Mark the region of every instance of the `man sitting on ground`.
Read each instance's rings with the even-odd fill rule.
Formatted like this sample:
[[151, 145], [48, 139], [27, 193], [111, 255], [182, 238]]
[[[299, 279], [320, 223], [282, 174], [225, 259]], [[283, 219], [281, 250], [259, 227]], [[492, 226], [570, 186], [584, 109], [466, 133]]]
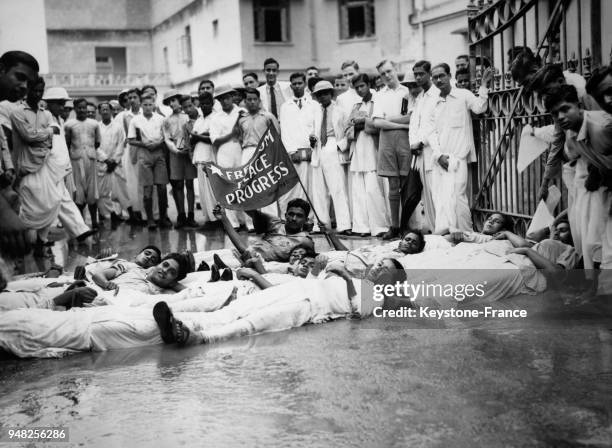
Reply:
[[288, 203], [284, 224], [278, 219], [259, 211], [250, 211], [256, 233], [263, 234], [260, 240], [247, 246], [229, 221], [223, 208], [219, 205], [215, 208], [214, 213], [222, 222], [226, 233], [236, 248], [245, 259], [251, 258], [257, 254], [261, 255], [265, 261], [288, 261], [291, 250], [300, 243], [314, 250], [314, 243], [309, 234], [304, 228], [310, 211], [310, 205], [302, 199], [296, 198]]

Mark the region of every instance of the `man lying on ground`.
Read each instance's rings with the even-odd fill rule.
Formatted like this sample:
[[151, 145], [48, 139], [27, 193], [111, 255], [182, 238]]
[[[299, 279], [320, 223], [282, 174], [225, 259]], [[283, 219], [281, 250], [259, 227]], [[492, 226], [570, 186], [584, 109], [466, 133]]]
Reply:
[[490, 214], [484, 224], [481, 232], [465, 232], [467, 231], [452, 232], [448, 229], [441, 232], [450, 243], [457, 244], [463, 242], [481, 244], [496, 239], [507, 239], [513, 242], [517, 242], [516, 248], [519, 241], [525, 241], [511, 231], [512, 222], [510, 217], [498, 212]]
[[55, 310], [65, 306], [64, 301], [69, 299], [65, 297], [55, 300], [65, 292], [69, 292], [71, 306], [80, 306], [93, 301], [92, 305], [105, 305], [111, 303], [130, 305], [133, 300], [141, 300], [143, 296], [154, 294], [168, 294], [174, 291], [179, 291], [185, 287], [178, 282], [184, 279], [189, 269], [188, 262], [183, 254], [172, 253], [165, 256], [159, 264], [146, 270], [138, 266], [122, 272], [113, 267], [106, 275], [117, 275], [113, 278], [114, 292], [104, 294], [105, 291], [97, 291], [93, 288], [86, 287], [86, 283], [82, 281], [76, 283], [77, 287], [71, 290], [69, 285], [64, 291], [66, 284], [53, 284], [48, 287], [32, 291], [0, 292], [0, 310], [11, 310], [19, 308], [41, 308]]
[[[225, 307], [213, 312], [179, 313], [175, 315], [166, 302], [160, 302], [154, 307], [153, 314], [165, 342], [183, 345], [189, 343], [209, 343], [239, 336], [272, 331], [279, 331], [301, 326], [307, 323], [319, 323], [339, 318], [354, 317], [362, 318], [371, 315], [375, 303], [369, 293], [362, 296], [360, 280], [353, 279], [347, 271], [341, 268], [329, 268], [327, 277], [323, 279], [308, 279], [300, 281], [299, 285], [291, 282], [272, 287], [233, 301]], [[366, 279], [369, 284], [391, 284], [406, 281], [406, 273], [395, 259], [384, 259], [371, 269]]]
[[250, 245], [245, 244], [238, 233], [232, 226], [227, 217], [223, 208], [218, 204], [213, 213], [223, 224], [226, 234], [244, 259], [252, 258], [255, 254], [259, 254], [267, 261], [287, 261], [292, 248], [299, 244], [303, 244], [314, 249], [314, 244], [308, 232], [304, 230], [310, 210], [310, 205], [302, 199], [296, 198], [288, 203], [284, 224], [278, 219], [259, 211], [250, 211], [256, 233], [262, 233], [260, 240]]

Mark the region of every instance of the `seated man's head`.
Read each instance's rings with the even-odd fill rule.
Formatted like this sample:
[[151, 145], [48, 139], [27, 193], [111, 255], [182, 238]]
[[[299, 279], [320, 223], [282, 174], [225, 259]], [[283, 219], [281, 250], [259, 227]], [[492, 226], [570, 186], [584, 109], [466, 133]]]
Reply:
[[138, 265], [144, 268], [148, 268], [156, 265], [160, 262], [161, 258], [161, 251], [157, 247], [153, 245], [149, 245], [142, 249], [135, 257], [134, 262]]
[[392, 258], [382, 258], [375, 263], [370, 269], [366, 277], [370, 281], [375, 284], [394, 284], [397, 282], [403, 282], [407, 280], [407, 274], [400, 262]]
[[487, 219], [483, 225], [482, 234], [487, 235], [493, 235], [503, 230], [510, 230], [511, 225], [511, 221], [509, 217], [501, 213], [492, 213]]
[[425, 239], [422, 231], [409, 229], [404, 235], [400, 241], [398, 245], [398, 250], [404, 254], [414, 254], [422, 252], [425, 246]]
[[295, 198], [288, 203], [285, 215], [285, 228], [288, 233], [297, 233], [302, 231], [310, 212], [310, 206], [308, 202], [300, 198]]
[[562, 220], [555, 225], [553, 235], [553, 240], [557, 240], [569, 245], [573, 245], [573, 239], [571, 233], [569, 222], [566, 220]]
[[294, 268], [293, 274], [297, 277], [306, 278], [310, 272], [313, 266], [316, 258], [312, 255], [307, 255], [300, 259], [297, 264]]
[[151, 269], [147, 277], [149, 281], [162, 288], [168, 288], [172, 286], [177, 282], [185, 278], [188, 272], [188, 264], [183, 254], [171, 253], [164, 257], [160, 263]]
[[293, 265], [294, 264], [302, 259], [307, 256], [314, 256], [313, 251], [312, 253], [312, 248], [304, 244], [297, 244], [291, 251], [289, 257], [289, 264]]

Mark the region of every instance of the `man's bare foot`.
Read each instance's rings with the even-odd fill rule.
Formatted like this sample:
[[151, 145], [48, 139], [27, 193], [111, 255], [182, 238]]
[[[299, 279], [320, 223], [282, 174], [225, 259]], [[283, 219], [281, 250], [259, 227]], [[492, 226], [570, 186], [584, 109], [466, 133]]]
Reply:
[[182, 322], [182, 321], [172, 318], [172, 332], [174, 337], [176, 341], [179, 345], [185, 345], [189, 339], [190, 331]]
[[232, 302], [237, 299], [237, 287], [234, 287], [231, 292], [226, 301], [222, 304], [220, 308], [223, 308], [227, 306]]

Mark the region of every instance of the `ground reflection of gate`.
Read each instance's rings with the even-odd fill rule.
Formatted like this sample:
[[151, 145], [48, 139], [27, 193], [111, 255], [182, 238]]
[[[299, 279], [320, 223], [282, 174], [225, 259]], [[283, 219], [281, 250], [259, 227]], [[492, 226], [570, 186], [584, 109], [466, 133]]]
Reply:
[[[597, 0], [472, 0], [468, 8], [470, 51], [473, 86], [475, 90], [480, 84], [481, 68], [491, 65], [495, 69], [494, 84], [490, 93], [489, 112], [474, 119], [478, 158], [477, 179], [478, 193], [473, 204], [474, 218], [479, 229], [488, 210], [500, 210], [514, 217], [519, 232], [524, 231], [537, 205], [537, 193], [543, 175], [546, 153], [519, 174], [516, 168], [519, 141], [523, 125], [529, 123], [537, 127], [552, 123], [551, 117], [545, 112], [541, 99], [534, 94], [526, 94], [512, 79], [509, 68], [513, 53], [526, 46], [538, 54], [544, 63], [561, 63], [564, 70], [581, 74], [588, 79], [593, 68], [610, 61], [610, 55], [602, 56], [602, 48], [609, 49], [612, 45], [612, 2]], [[563, 199], [559, 209], [566, 207]]]

